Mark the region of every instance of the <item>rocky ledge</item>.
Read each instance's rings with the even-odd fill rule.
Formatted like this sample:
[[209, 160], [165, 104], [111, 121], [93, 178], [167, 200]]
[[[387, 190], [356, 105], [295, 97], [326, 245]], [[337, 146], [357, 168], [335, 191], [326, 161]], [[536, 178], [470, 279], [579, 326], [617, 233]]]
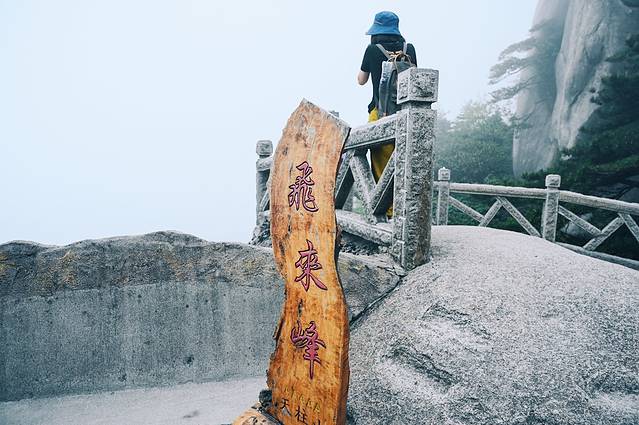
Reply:
[[[402, 424], [417, 423], [461, 425], [602, 424], [639, 424], [639, 271], [577, 254], [541, 239], [507, 231], [465, 226], [433, 227], [431, 262], [403, 276], [383, 257], [340, 254], [340, 273], [352, 317], [350, 354], [351, 376], [348, 410], [350, 424]], [[270, 249], [237, 244], [212, 243], [180, 233], [163, 232], [142, 236], [85, 241], [60, 248], [21, 242], [0, 245], [0, 400], [74, 392], [90, 392], [140, 386], [153, 386], [245, 376], [263, 375], [272, 347], [270, 335], [275, 326], [283, 296], [283, 286], [275, 270]]]
[[516, 233], [477, 227], [449, 226], [433, 228], [433, 261], [410, 273], [395, 290], [356, 321], [351, 332], [351, 378], [349, 412], [351, 424], [383, 424], [522, 425], [541, 424], [574, 425], [639, 424], [639, 272], [577, 254], [543, 240]]

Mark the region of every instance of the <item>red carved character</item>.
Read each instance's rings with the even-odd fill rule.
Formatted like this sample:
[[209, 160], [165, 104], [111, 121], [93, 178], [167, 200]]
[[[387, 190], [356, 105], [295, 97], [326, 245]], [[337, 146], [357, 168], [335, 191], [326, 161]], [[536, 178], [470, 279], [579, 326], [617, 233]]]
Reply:
[[313, 379], [314, 373], [314, 365], [316, 362], [321, 365], [321, 361], [318, 354], [319, 348], [320, 346], [326, 348], [325, 342], [321, 340], [317, 331], [315, 321], [310, 321], [309, 326], [303, 330], [299, 320], [296, 327], [295, 325], [291, 331], [291, 342], [298, 348], [305, 348], [303, 359], [310, 362], [309, 369], [310, 378]]
[[311, 241], [307, 239], [307, 249], [299, 251], [300, 257], [295, 264], [296, 268], [301, 268], [302, 273], [293, 280], [296, 282], [300, 282], [306, 291], [309, 289], [311, 280], [319, 288], [323, 290], [327, 290], [327, 288], [319, 278], [312, 274], [312, 271], [322, 269], [322, 265], [318, 261], [317, 249], [316, 251]]
[[288, 195], [289, 207], [295, 205], [295, 209], [299, 211], [300, 203], [307, 212], [316, 212], [318, 209], [314, 196], [312, 193], [312, 187], [315, 183], [310, 176], [313, 171], [312, 167], [305, 160], [295, 168], [301, 171], [301, 175], [296, 177], [295, 183], [288, 187], [292, 190]]

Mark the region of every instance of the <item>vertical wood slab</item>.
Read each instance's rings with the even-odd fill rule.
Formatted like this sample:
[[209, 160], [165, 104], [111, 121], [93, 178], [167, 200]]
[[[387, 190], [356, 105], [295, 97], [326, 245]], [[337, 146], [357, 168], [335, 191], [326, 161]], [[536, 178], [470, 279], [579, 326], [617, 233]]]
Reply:
[[304, 100], [289, 119], [275, 153], [271, 182], [271, 231], [275, 261], [285, 283], [285, 300], [281, 318], [275, 333], [276, 348], [271, 358], [267, 383], [272, 392], [272, 403], [267, 409], [268, 413], [285, 425], [293, 424], [326, 425], [345, 423], [349, 375], [348, 356], [349, 331], [346, 305], [336, 266], [336, 243], [337, 231], [334, 198], [336, 176], [343, 146], [350, 129], [344, 122], [309, 102]]

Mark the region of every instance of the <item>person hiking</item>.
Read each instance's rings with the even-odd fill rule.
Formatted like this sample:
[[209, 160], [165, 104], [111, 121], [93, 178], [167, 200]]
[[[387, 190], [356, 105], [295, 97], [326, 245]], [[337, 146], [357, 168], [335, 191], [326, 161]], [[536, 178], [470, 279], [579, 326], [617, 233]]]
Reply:
[[[375, 14], [374, 23], [366, 33], [371, 36], [371, 41], [365, 51], [357, 80], [360, 85], [365, 85], [371, 79], [373, 90], [372, 99], [368, 106], [369, 122], [379, 120], [379, 89], [382, 70], [382, 63], [388, 60], [390, 52], [403, 52], [414, 66], [418, 65], [414, 46], [406, 42], [399, 30], [399, 18], [394, 12], [383, 11]], [[386, 144], [371, 148], [371, 167], [375, 182], [379, 180], [386, 165], [394, 149], [394, 144]], [[392, 213], [392, 206], [387, 213], [389, 217]]]

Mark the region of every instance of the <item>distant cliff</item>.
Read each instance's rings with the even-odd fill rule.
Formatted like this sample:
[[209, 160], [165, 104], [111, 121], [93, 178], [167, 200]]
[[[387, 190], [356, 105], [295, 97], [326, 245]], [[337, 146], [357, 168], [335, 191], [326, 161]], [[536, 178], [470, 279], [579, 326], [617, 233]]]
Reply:
[[[516, 114], [526, 125], [516, 132], [513, 149], [513, 167], [516, 175], [545, 169], [557, 158], [561, 150], [574, 147], [578, 140], [578, 134], [581, 127], [589, 124], [597, 105], [591, 102], [592, 94], [599, 89], [602, 77], [617, 71], [620, 65], [606, 60], [623, 49], [626, 38], [633, 33], [639, 32], [639, 2], [628, 0], [539, 0], [533, 23], [533, 35], [542, 41], [550, 36], [543, 29], [545, 23], [552, 22], [555, 30], [560, 32], [560, 46], [554, 64], [554, 90], [549, 91], [545, 86], [534, 85], [526, 88], [518, 95]], [[532, 68], [521, 73], [522, 82], [528, 80], [532, 74], [540, 71]]]

